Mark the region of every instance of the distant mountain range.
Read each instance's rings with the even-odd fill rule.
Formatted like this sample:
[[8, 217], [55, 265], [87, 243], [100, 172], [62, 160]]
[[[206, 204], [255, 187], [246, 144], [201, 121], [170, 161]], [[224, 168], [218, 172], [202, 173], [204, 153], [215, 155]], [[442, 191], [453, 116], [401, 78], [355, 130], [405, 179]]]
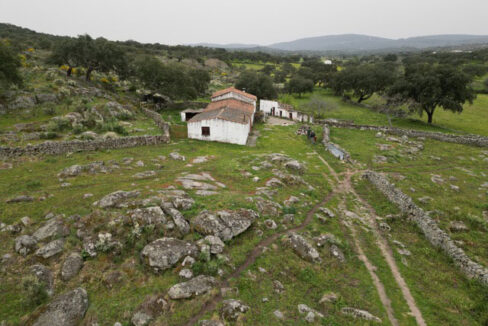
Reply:
[[218, 44], [206, 43], [192, 44], [195, 46], [203, 46], [217, 48], [223, 48], [231, 50], [278, 51], [303, 52], [370, 52], [386, 51], [417, 50], [445, 47], [456, 47], [470, 45], [488, 44], [488, 35], [460, 35], [462, 34], [422, 36], [399, 39], [393, 39], [357, 34], [344, 34], [340, 35], [334, 35], [304, 38], [288, 42], [275, 43], [270, 45], [264, 46], [253, 44]]

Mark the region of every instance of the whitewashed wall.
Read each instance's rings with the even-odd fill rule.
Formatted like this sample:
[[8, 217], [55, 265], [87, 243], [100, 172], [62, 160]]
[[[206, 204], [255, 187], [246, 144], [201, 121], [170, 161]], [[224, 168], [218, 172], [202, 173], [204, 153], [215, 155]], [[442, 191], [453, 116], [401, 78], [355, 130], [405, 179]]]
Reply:
[[267, 114], [271, 114], [271, 110], [273, 107], [277, 110], [279, 106], [278, 102], [269, 100], [262, 100], [264, 99], [260, 100], [260, 111]]
[[[206, 120], [195, 122], [190, 122], [187, 124], [188, 130], [188, 138], [211, 141], [223, 142], [242, 145], [246, 144], [251, 126], [249, 124], [243, 124], [217, 119], [213, 119], [211, 120]], [[210, 136], [202, 136], [202, 127], [210, 127]]]

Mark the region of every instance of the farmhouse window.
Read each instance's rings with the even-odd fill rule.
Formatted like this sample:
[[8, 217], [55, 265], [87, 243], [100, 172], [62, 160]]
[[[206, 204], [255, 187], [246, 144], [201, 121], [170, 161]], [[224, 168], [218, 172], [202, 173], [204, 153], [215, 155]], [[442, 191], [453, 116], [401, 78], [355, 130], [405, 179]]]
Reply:
[[202, 127], [202, 136], [210, 136], [210, 127]]

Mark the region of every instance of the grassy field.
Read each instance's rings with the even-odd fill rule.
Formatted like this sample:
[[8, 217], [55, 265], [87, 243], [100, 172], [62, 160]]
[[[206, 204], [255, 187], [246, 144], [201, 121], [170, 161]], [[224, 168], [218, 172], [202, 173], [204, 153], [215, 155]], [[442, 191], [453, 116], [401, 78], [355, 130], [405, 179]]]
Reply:
[[[488, 95], [483, 94], [479, 94], [473, 104], [466, 104], [464, 111], [460, 114], [450, 112], [438, 108], [434, 115], [434, 123], [430, 125], [426, 123], [426, 117], [420, 117], [414, 114], [406, 118], [396, 118], [392, 117], [391, 121], [393, 126], [397, 127], [415, 129], [430, 131], [470, 133], [478, 134], [488, 136]], [[316, 88], [313, 93], [307, 93], [300, 97], [296, 95], [291, 96], [287, 94], [281, 96], [279, 100], [292, 105], [299, 110], [311, 113], [317, 113], [312, 111], [307, 105], [310, 101], [312, 97], [317, 97], [331, 103], [331, 109], [319, 114], [324, 118], [333, 118], [353, 121], [359, 124], [382, 125], [388, 125], [388, 120], [387, 116], [373, 110], [344, 102], [340, 97], [334, 96], [331, 91], [320, 88]], [[380, 103], [381, 99], [376, 96], [365, 102], [371, 105]]]

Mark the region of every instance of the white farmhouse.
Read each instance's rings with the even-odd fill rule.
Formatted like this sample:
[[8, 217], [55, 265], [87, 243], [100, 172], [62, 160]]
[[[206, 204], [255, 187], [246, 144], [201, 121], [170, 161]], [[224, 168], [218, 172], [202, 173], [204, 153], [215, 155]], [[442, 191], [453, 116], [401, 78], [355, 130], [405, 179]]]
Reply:
[[313, 122], [313, 117], [295, 110], [294, 111], [293, 106], [286, 104], [280, 103], [276, 101], [268, 100], [260, 100], [260, 111], [269, 116], [274, 116], [288, 119], [303, 122]]
[[252, 127], [256, 106], [256, 102], [257, 98], [253, 95], [238, 90], [234, 88], [229, 88], [212, 94], [212, 101], [202, 112], [195, 115], [187, 121], [188, 138], [211, 141], [225, 142], [234, 144], [245, 145]]

